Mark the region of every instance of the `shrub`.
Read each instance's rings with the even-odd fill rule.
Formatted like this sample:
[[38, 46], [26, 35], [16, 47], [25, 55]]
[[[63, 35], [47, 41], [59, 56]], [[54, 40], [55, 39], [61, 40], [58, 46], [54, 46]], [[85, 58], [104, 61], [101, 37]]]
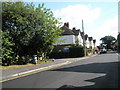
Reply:
[[49, 58], [55, 58], [56, 59], [61, 58], [65, 58], [69, 57], [69, 53], [65, 53], [62, 51], [53, 51], [49, 56]]
[[84, 55], [84, 48], [81, 46], [72, 46], [74, 47], [70, 47], [69, 51], [70, 49], [69, 53], [69, 56], [72, 57], [83, 57]]
[[56, 50], [58, 51], [53, 50], [51, 54], [50, 53], [49, 58], [57, 58], [55, 59], [62, 58], [69, 58], [82, 57], [84, 56], [84, 48], [81, 46], [71, 46], [73, 47], [69, 47], [69, 52], [64, 52], [61, 50]]

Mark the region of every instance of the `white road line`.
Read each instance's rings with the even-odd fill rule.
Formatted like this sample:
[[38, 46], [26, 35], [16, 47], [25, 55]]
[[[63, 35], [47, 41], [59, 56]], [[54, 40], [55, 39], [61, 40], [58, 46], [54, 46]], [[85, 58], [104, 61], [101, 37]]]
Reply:
[[1, 80], [0, 83], [3, 82], [14, 79], [18, 78], [32, 74], [36, 73], [47, 70], [57, 67], [58, 67], [72, 63], [73, 62], [67, 61], [65, 63], [57, 64], [45, 67], [32, 70], [24, 72], [18, 73], [19, 74], [14, 74], [10, 76], [6, 77], [6, 79]]

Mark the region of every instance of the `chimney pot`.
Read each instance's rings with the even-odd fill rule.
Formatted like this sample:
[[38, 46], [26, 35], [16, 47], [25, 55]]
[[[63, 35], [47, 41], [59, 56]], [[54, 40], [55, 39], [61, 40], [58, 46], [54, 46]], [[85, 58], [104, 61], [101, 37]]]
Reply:
[[66, 25], [69, 29], [69, 22], [67, 22]]
[[76, 30], [75, 26], [74, 28], [73, 26], [73, 30]]

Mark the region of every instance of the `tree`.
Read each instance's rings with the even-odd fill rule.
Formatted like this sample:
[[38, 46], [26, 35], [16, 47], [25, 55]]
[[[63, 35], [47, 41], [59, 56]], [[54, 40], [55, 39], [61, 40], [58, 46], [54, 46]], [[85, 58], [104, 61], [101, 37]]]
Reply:
[[111, 36], [106, 36], [100, 39], [102, 41], [101, 45], [106, 47], [106, 49], [113, 49], [112, 46], [113, 42], [116, 40], [115, 37]]
[[[39, 4], [35, 9], [35, 5], [33, 3], [15, 2], [3, 2], [1, 7], [5, 7], [2, 10], [2, 32], [4, 32], [7, 34], [6, 36], [10, 36], [10, 38], [8, 38], [9, 42], [10, 42], [14, 45], [10, 47], [8, 47], [12, 49], [14, 53], [12, 56], [13, 61], [17, 63], [15, 64], [25, 64], [29, 62], [28, 56], [29, 57], [31, 57], [36, 54], [44, 57], [47, 55], [45, 54], [52, 51], [53, 45], [57, 40], [62, 32], [62, 31], [60, 28], [60, 23], [53, 15], [52, 11], [50, 11], [50, 9], [45, 8], [43, 3], [42, 5]], [[4, 37], [6, 38], [8, 37]]]
[[1, 47], [2, 55], [1, 53], [2, 57], [2, 65], [7, 66], [5, 65], [10, 65], [14, 63], [12, 60], [12, 56], [14, 52], [13, 52], [12, 48], [11, 48], [14, 44], [10, 42], [11, 37], [7, 35], [7, 33], [6, 32], [2, 32], [2, 43], [1, 41], [2, 49]]

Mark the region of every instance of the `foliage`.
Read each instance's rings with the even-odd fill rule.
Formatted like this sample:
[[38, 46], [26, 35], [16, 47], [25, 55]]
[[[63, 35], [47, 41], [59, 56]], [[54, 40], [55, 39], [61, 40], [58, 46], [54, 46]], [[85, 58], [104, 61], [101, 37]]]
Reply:
[[92, 51], [92, 52], [94, 55], [96, 51], [95, 50], [94, 48]]
[[87, 56], [88, 55], [92, 53], [92, 49], [90, 48], [86, 49]]
[[15, 44], [10, 42], [11, 37], [6, 35], [8, 34], [6, 32], [2, 32], [2, 39], [1, 43], [2, 47], [1, 49], [2, 55], [1, 53], [2, 57], [1, 55], [2, 59], [2, 65], [8, 65], [13, 64], [12, 57], [13, 53], [14, 53], [12, 49], [12, 46]]
[[[47, 53], [52, 51], [53, 47], [53, 45], [57, 40], [62, 32], [62, 31], [60, 28], [60, 24], [56, 18], [53, 15], [52, 11], [50, 11], [50, 9], [45, 8], [43, 3], [42, 5], [39, 4], [35, 9], [35, 5], [33, 3], [15, 2], [3, 2], [1, 7], [5, 7], [2, 10], [2, 32], [8, 34], [5, 36], [10, 36], [3, 38], [10, 42], [9, 44], [12, 45], [10, 44], [14, 45], [12, 47], [8, 45], [7, 47], [5, 46], [6, 49], [8, 46], [14, 53], [13, 55], [9, 54], [7, 55], [11, 58], [12, 56], [13, 61], [17, 64], [25, 64], [32, 61], [28, 58], [33, 58], [33, 55], [37, 54], [39, 56], [46, 57]], [[7, 51], [2, 50], [5, 52]]]
[[76, 41], [75, 40], [76, 46], [79, 46], [79, 42], [78, 37]]
[[101, 45], [106, 47], [108, 49], [113, 49], [112, 46], [112, 45], [115, 41], [116, 40], [115, 37], [111, 36], [106, 36], [100, 39], [102, 42], [102, 44]]
[[74, 47], [70, 47], [70, 52], [69, 53], [70, 57], [83, 57], [84, 55], [84, 48], [81, 46], [72, 46]]
[[56, 58], [54, 59], [65, 58], [69, 58], [69, 53], [64, 52], [61, 50], [53, 50], [49, 55], [50, 58]]
[[87, 49], [87, 53], [92, 53], [92, 49], [88, 48], [90, 49]]
[[79, 57], [83, 57], [84, 55], [84, 51], [83, 46], [72, 46], [70, 47], [69, 48], [69, 52], [65, 52], [62, 50], [53, 50], [51, 54], [48, 56], [51, 58], [70, 58]]

